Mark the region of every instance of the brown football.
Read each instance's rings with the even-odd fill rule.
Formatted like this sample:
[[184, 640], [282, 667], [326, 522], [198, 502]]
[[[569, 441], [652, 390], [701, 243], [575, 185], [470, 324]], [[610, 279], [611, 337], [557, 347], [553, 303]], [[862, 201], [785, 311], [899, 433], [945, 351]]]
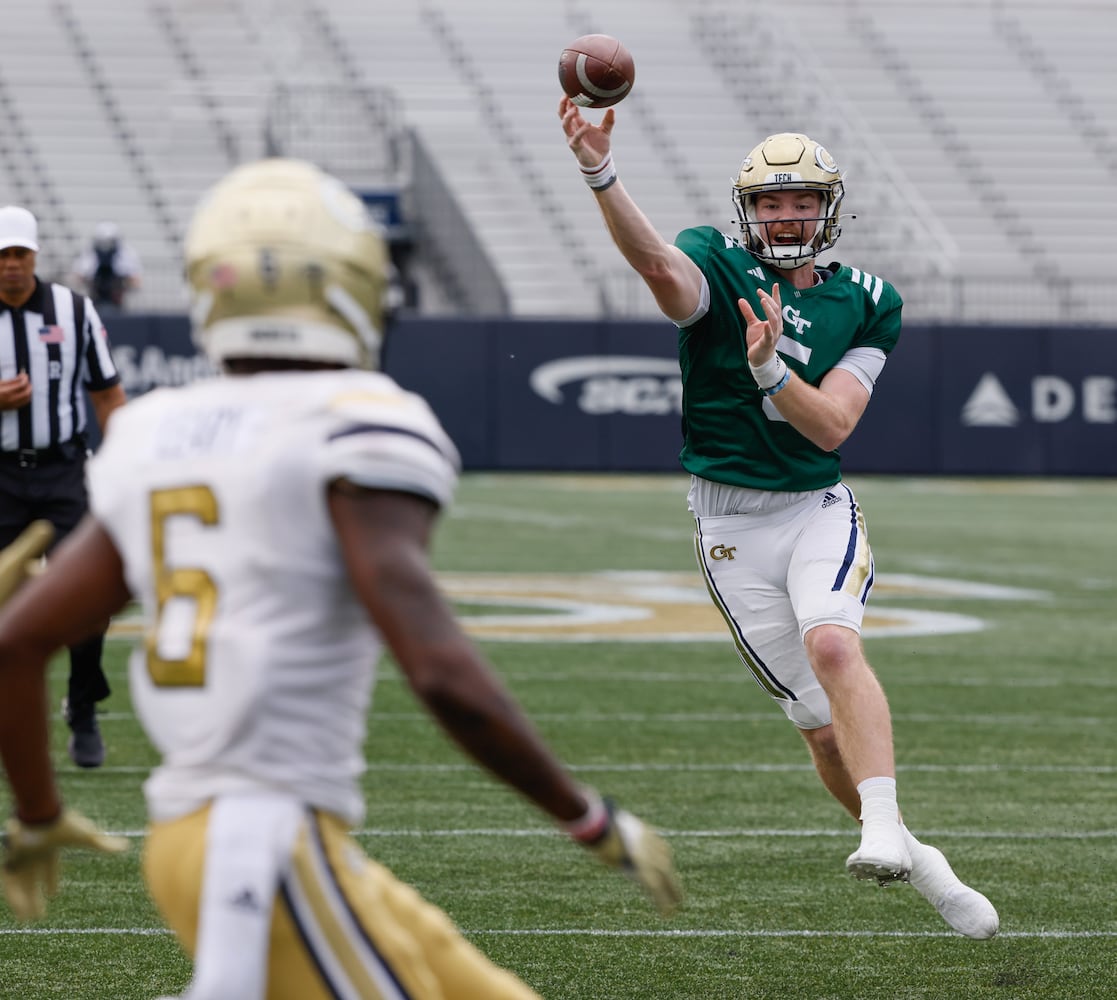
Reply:
[[631, 92], [635, 77], [634, 62], [630, 53], [620, 41], [608, 35], [592, 34], [577, 38], [561, 52], [558, 68], [559, 81], [562, 88], [575, 104], [589, 108], [606, 108], [619, 102]]

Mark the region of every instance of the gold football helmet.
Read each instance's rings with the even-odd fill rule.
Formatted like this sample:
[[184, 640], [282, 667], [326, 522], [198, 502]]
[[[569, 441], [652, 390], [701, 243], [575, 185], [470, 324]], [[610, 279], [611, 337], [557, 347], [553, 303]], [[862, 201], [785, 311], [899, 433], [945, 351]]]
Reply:
[[339, 364], [354, 367], [378, 368], [390, 264], [385, 240], [361, 202], [344, 184], [306, 161], [276, 158], [242, 165], [225, 176], [203, 198], [195, 212], [185, 241], [185, 265], [193, 296], [192, 315], [195, 339], [218, 366], [230, 358], [263, 358]]
[[[841, 232], [839, 210], [844, 193], [843, 180], [838, 167], [827, 150], [802, 133], [782, 133], [767, 137], [748, 154], [733, 185], [733, 195], [746, 248], [755, 256], [775, 267], [787, 269], [798, 267], [835, 244]], [[806, 244], [770, 245], [764, 237], [765, 228], [755, 217], [755, 199], [758, 194], [783, 190], [809, 190], [819, 192], [822, 197], [822, 206], [815, 233]]]

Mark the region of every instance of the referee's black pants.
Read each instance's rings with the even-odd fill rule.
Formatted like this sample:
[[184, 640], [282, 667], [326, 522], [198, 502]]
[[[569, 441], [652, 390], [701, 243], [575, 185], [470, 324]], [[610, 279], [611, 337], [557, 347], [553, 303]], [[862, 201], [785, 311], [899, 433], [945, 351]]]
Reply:
[[[56, 534], [51, 549], [80, 522], [88, 507], [85, 479], [85, 457], [84, 448], [73, 453], [37, 454], [32, 465], [21, 464], [14, 453], [0, 453], [0, 548], [9, 545], [29, 523], [44, 518], [53, 524]], [[94, 704], [108, 697], [110, 689], [102, 667], [104, 632], [100, 632], [69, 648], [70, 664], [68, 699], [72, 718], [92, 712]]]

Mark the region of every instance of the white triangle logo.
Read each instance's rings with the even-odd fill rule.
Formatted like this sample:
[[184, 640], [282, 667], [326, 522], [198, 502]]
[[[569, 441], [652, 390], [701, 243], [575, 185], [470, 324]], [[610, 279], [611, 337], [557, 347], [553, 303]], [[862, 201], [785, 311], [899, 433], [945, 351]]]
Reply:
[[998, 379], [991, 373], [985, 373], [962, 408], [961, 421], [964, 426], [979, 427], [1011, 427], [1017, 425], [1020, 419], [1019, 411]]

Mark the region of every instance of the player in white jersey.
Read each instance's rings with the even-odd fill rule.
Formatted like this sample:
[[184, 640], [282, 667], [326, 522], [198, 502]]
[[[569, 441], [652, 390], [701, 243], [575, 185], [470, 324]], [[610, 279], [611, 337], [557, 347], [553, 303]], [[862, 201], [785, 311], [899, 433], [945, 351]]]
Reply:
[[369, 705], [369, 680], [383, 643], [343, 573], [326, 496], [332, 482], [342, 479], [359, 487], [403, 491], [441, 507], [450, 501], [456, 480], [457, 451], [426, 404], [381, 374], [351, 369], [332, 373], [278, 372], [198, 382], [184, 390], [157, 390], [137, 399], [134, 414], [104, 446], [89, 467], [94, 515], [113, 538], [124, 563], [129, 590], [154, 610], [155, 621], [147, 642], [135, 651], [129, 668], [135, 710], [164, 760], [146, 785], [150, 812], [156, 820], [182, 815], [223, 794], [283, 785], [309, 804], [357, 823], [363, 814], [356, 782], [363, 768], [360, 753]]
[[[536, 994], [465, 940], [445, 915], [364, 855], [347, 830], [364, 815], [358, 783], [376, 659], [388, 647], [417, 695], [464, 750], [554, 818], [573, 837], [640, 883], [663, 913], [674, 910], [681, 896], [668, 845], [643, 822], [572, 780], [464, 634], [438, 589], [428, 564], [429, 537], [459, 475], [456, 449], [425, 402], [372, 370], [378, 353], [387, 262], [382, 240], [354, 195], [309, 164], [271, 159], [239, 168], [217, 185], [197, 211], [185, 248], [200, 343], [229, 377], [150, 393], [123, 410], [90, 468], [91, 515], [40, 576], [23, 586], [0, 613], [0, 749], [17, 805], [5, 853], [5, 890], [18, 916], [37, 916], [60, 846], [119, 847], [63, 809], [49, 763], [42, 675], [52, 650], [134, 598], [144, 604], [148, 633], [130, 661], [131, 685], [136, 711], [163, 760], [144, 786], [151, 820], [143, 866], [152, 897], [195, 962], [188, 1000], [357, 1000], [526, 1000]], [[33, 540], [0, 564], [0, 599], [20, 581]]]

